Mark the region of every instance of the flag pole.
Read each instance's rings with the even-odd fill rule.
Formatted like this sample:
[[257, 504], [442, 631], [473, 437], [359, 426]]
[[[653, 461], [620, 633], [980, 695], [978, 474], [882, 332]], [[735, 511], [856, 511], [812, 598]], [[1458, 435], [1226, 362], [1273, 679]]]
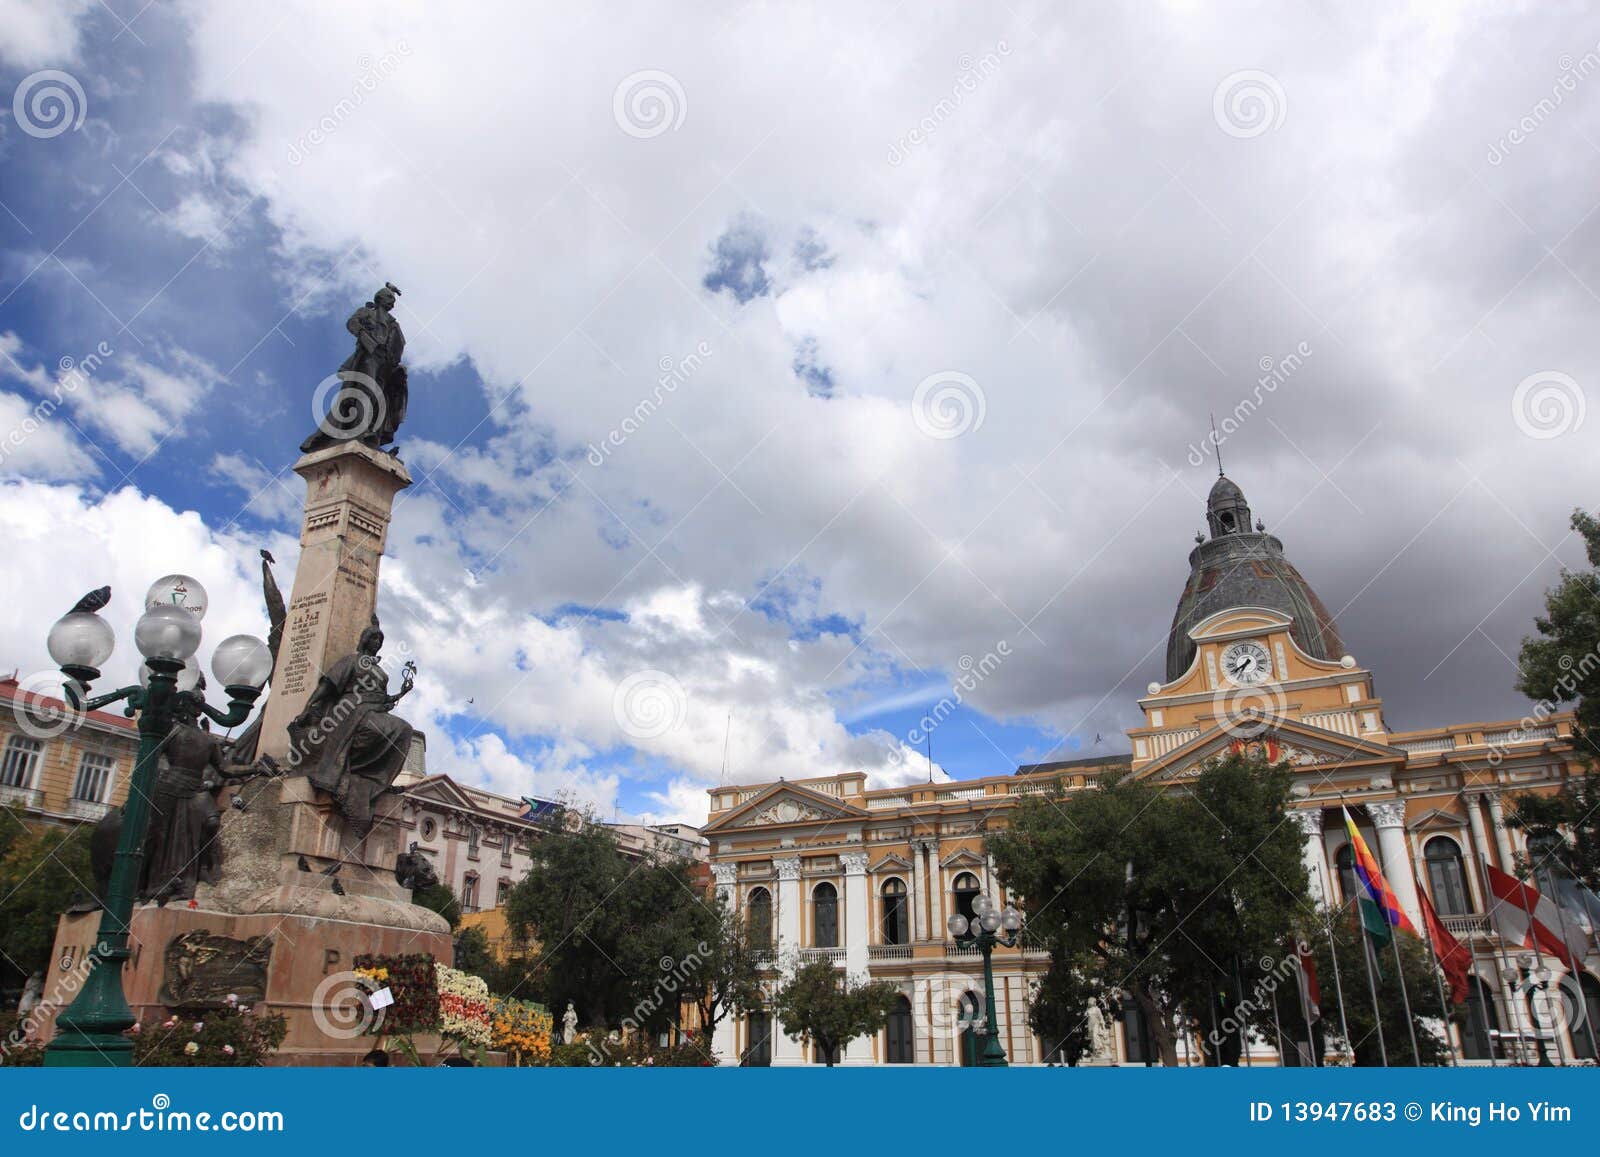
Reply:
[[[1310, 1008], [1309, 992], [1310, 988], [1310, 978], [1306, 973], [1305, 957], [1309, 955], [1309, 950], [1297, 934], [1295, 943], [1296, 957], [1296, 966], [1302, 979], [1301, 986], [1303, 990], [1299, 995], [1307, 1033], [1307, 1045], [1312, 1067], [1322, 1067], [1320, 1052], [1317, 1048]], [[1303, 956], [1302, 948], [1306, 948]]]
[[1284, 1034], [1280, 1025], [1278, 1004], [1276, 996], [1276, 988], [1271, 993], [1274, 1032], [1276, 1039], [1276, 1048], [1279, 1058], [1279, 1067], [1284, 1067]]
[[[1498, 901], [1489, 885], [1487, 874], [1487, 849], [1479, 847], [1474, 827], [1470, 822], [1471, 809], [1477, 806], [1462, 789], [1457, 794], [1469, 816], [1468, 840], [1473, 850], [1473, 861], [1479, 879], [1480, 891], [1495, 948], [1491, 952], [1491, 959], [1497, 979], [1491, 998], [1490, 1012], [1494, 1009], [1493, 1001], [1499, 998], [1509, 1021], [1511, 1013], [1510, 1002], [1505, 999], [1507, 973], [1504, 941], [1494, 925], [1491, 912]], [[1489, 1039], [1491, 1066], [1495, 1064], [1498, 1041]], [[1472, 952], [1476, 961], [1476, 947]], [[1490, 1031], [1486, 1022], [1485, 1031]]]
[[1443, 983], [1443, 971], [1437, 950], [1433, 942], [1429, 921], [1424, 917], [1422, 930], [1426, 944], [1433, 961], [1436, 992], [1439, 998], [1442, 1020], [1442, 1029], [1450, 1066], [1455, 1068], [1458, 1063], [1452, 1039], [1450, 1007], [1447, 1001]]
[[1354, 1048], [1350, 1038], [1343, 994], [1341, 974], [1337, 957], [1336, 946], [1332, 932], [1331, 918], [1323, 923], [1329, 943], [1339, 1010], [1341, 1034], [1346, 1046], [1350, 1049], [1352, 1066], [1355, 1059]]
[[[1359, 906], [1361, 901], [1359, 895], [1350, 909], [1363, 947], [1363, 955], [1375, 1017], [1375, 1024], [1383, 1067], [1389, 1067], [1386, 1043], [1384, 1038], [1381, 1009], [1374, 975], [1375, 963], [1370, 938], [1361, 915]], [[1352, 1053], [1355, 1048], [1352, 1041]]]
[[[1531, 887], [1518, 880], [1518, 896], [1529, 925], [1528, 939], [1532, 942], [1537, 968], [1542, 971], [1545, 967], [1543, 951], [1539, 942], [1539, 937], [1534, 928], [1535, 919], [1528, 905], [1527, 888]], [[1561, 1034], [1552, 1026], [1551, 1034], [1557, 1056], [1564, 1067], [1568, 1061], [1561, 1043]], [[1545, 996], [1545, 1011], [1548, 1018], [1550, 1006], [1547, 986], [1539, 989]], [[1532, 1014], [1532, 996], [1530, 991], [1527, 1001], [1531, 1018]], [[1540, 1030], [1538, 1025], [1534, 1024], [1536, 1039]], [[1530, 857], [1529, 864], [1530, 876], [1534, 874]]]
[[[1415, 1025], [1404, 975], [1403, 964], [1398, 942], [1397, 930], [1387, 911], [1380, 907], [1380, 913], [1390, 931], [1390, 942], [1393, 950], [1410, 1044], [1415, 1067], [1421, 1067], [1420, 1054], [1415, 1029]], [[1391, 870], [1384, 862], [1381, 840], [1377, 852], [1379, 868], [1386, 881]]]
[[[1546, 878], [1549, 882], [1548, 892], [1557, 912], [1561, 938], [1569, 953], [1572, 954], [1571, 944], [1566, 923], [1564, 909], [1559, 891], [1555, 884], [1553, 869], [1547, 869]], [[1600, 1062], [1600, 1048], [1596, 1048], [1596, 1040], [1592, 1021], [1585, 1014], [1584, 1021], [1591, 1048], [1591, 1052], [1596, 1060]], [[1577, 981], [1579, 1002], [1585, 1004], [1581, 983], [1581, 978]], [[1577, 968], [1569, 969], [1569, 975], [1576, 973], [1581, 977], [1581, 959]], [[1568, 1018], [1568, 1033], [1571, 1034], [1570, 1018]], [[1534, 874], [1536, 881], [1538, 877], [1536, 868]]]

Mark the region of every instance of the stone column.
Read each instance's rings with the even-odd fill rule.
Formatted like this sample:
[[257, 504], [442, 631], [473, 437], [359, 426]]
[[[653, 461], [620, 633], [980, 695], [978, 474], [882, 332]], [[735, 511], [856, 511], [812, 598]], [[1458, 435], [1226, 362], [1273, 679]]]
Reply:
[[1405, 832], [1405, 804], [1401, 799], [1387, 802], [1366, 804], [1366, 809], [1373, 819], [1378, 833], [1380, 866], [1402, 909], [1416, 927], [1422, 924], [1412, 863], [1408, 853]]
[[301, 552], [288, 605], [282, 640], [263, 715], [258, 752], [281, 760], [288, 751], [287, 724], [299, 714], [323, 671], [333, 662], [354, 652], [362, 630], [368, 625], [376, 605], [378, 573], [395, 495], [412, 483], [406, 467], [393, 456], [351, 440], [302, 456], [293, 467], [308, 485], [301, 537]]
[[[739, 1062], [739, 1052], [737, 1042], [737, 1014], [725, 1014], [715, 1028], [712, 1041], [712, 1049], [720, 1064], [736, 1066]], [[737, 865], [733, 863], [711, 864], [711, 871], [715, 882], [718, 899], [731, 909], [736, 907], [735, 888], [738, 870]]]
[[944, 895], [939, 841], [935, 838], [927, 842], [928, 854], [929, 877], [930, 920], [929, 939], [940, 940], [946, 938], [948, 934], [945, 924]]
[[1509, 830], [1505, 827], [1505, 818], [1500, 793], [1484, 793], [1489, 808], [1497, 851], [1501, 862], [1498, 866], [1507, 873], [1514, 873], [1515, 857], [1514, 847]]
[[[854, 983], [866, 980], [869, 974], [869, 956], [871, 903], [866, 872], [869, 858], [865, 852], [842, 852], [840, 859], [845, 875], [845, 916], [843, 944], [846, 950], [846, 972]], [[863, 1036], [850, 1042], [845, 1048], [842, 1063], [848, 1065], [867, 1065], [872, 1063], [873, 1037]]]
[[[786, 980], [792, 975], [800, 946], [801, 926], [800, 914], [801, 900], [800, 872], [801, 862], [798, 856], [773, 859], [774, 870], [778, 879], [777, 906], [778, 910], [776, 951], [782, 978]], [[795, 1065], [803, 1063], [802, 1047], [798, 1040], [789, 1036], [775, 1012], [773, 1018], [773, 1065]]]
[[1483, 818], [1481, 797], [1477, 795], [1465, 795], [1463, 799], [1472, 840], [1471, 857], [1475, 862], [1470, 865], [1467, 876], [1476, 900], [1476, 911], [1488, 912], [1493, 898], [1483, 892], [1483, 867], [1480, 857], [1486, 856], [1489, 843]]
[[1303, 833], [1303, 857], [1308, 871], [1311, 898], [1319, 905], [1327, 904], [1331, 895], [1331, 889], [1328, 876], [1323, 832], [1324, 814], [1320, 808], [1305, 808], [1292, 811], [1290, 815]]
[[912, 868], [907, 874], [907, 887], [908, 935], [913, 942], [925, 938], [922, 931], [923, 919], [921, 911], [921, 900], [923, 893], [920, 876], [919, 854], [914, 843], [911, 846]]

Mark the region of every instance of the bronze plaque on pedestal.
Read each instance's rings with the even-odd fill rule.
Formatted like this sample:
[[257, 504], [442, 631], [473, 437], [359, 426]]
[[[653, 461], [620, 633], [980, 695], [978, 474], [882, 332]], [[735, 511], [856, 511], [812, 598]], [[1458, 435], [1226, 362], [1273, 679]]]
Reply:
[[174, 937], [165, 949], [165, 971], [160, 997], [163, 1004], [172, 1009], [204, 1009], [221, 1007], [229, 995], [235, 995], [241, 1004], [252, 1005], [265, 999], [272, 941], [268, 935], [237, 939], [202, 931], [193, 931]]

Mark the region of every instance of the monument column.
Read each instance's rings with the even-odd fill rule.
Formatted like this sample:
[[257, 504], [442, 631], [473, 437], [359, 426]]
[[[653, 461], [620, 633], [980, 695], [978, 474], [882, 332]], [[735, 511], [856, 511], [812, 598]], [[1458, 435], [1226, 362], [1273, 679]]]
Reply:
[[[778, 917], [777, 960], [784, 981], [792, 976], [800, 947], [801, 929], [800, 857], [792, 856], [773, 859], [773, 866], [778, 879]], [[774, 1014], [773, 1047], [773, 1065], [796, 1065], [804, 1063], [800, 1041], [788, 1035], [786, 1029]]]
[[1404, 912], [1415, 926], [1420, 928], [1422, 923], [1412, 863], [1407, 850], [1404, 825], [1405, 817], [1405, 803], [1399, 800], [1380, 803], [1366, 803], [1366, 809], [1373, 819], [1378, 832], [1380, 866]]
[[307, 495], [300, 542], [301, 549], [268, 700], [263, 712], [258, 752], [282, 761], [288, 752], [287, 725], [300, 713], [323, 671], [333, 662], [354, 652], [363, 629], [369, 624], [376, 606], [378, 573], [395, 495], [412, 483], [408, 470], [397, 458], [352, 439], [304, 454], [292, 468], [307, 481]]

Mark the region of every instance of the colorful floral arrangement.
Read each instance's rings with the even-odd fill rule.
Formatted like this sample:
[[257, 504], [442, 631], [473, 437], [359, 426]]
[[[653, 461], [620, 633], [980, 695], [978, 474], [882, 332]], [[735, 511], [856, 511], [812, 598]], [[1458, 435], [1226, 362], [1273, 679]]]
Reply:
[[492, 1036], [490, 997], [486, 982], [481, 978], [441, 964], [435, 964], [439, 1012], [438, 1031], [444, 1036], [478, 1048], [489, 1048]]
[[506, 997], [494, 997], [491, 1008], [492, 1047], [507, 1053], [513, 1066], [548, 1064], [551, 1054], [552, 1016], [542, 1005]]
[[395, 1002], [386, 1009], [377, 1030], [389, 1034], [403, 1034], [434, 1031], [440, 1022], [440, 997], [435, 974], [435, 961], [430, 953], [405, 955], [387, 955], [365, 954], [354, 958], [353, 969], [357, 974], [367, 978], [377, 987], [389, 987]]

